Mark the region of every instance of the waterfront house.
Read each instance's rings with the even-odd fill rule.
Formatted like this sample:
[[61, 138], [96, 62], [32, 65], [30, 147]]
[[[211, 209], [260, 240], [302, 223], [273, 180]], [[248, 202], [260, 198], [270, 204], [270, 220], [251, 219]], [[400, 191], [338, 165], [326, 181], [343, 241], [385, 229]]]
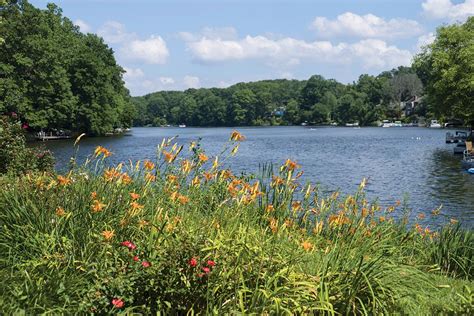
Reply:
[[405, 101], [401, 102], [400, 107], [401, 105], [401, 110], [403, 111], [402, 116], [408, 117], [414, 114], [416, 109], [417, 108], [421, 101], [421, 97], [415, 95], [411, 97]]

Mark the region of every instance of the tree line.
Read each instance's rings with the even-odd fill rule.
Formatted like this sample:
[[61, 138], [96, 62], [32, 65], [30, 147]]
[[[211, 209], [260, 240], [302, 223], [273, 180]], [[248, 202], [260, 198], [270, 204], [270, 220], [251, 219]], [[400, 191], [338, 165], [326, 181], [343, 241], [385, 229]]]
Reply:
[[33, 131], [44, 129], [64, 129], [85, 132], [92, 135], [100, 135], [111, 131], [115, 128], [131, 126], [135, 110], [122, 78], [124, 70], [116, 63], [112, 49], [108, 47], [100, 37], [94, 34], [84, 34], [67, 18], [62, 16], [62, 10], [54, 4], [48, 4], [45, 10], [36, 8], [25, 0], [1, 0], [0, 5], [0, 113], [16, 112], [25, 124]]
[[[467, 124], [474, 122], [474, 17], [470, 17], [466, 22], [443, 26], [437, 29], [436, 40], [416, 56], [411, 67], [399, 67], [375, 76], [363, 74], [355, 82], [345, 84], [316, 75], [306, 80], [265, 80], [257, 82], [239, 83], [227, 88], [191, 89], [184, 91], [162, 91], [131, 99], [123, 81], [124, 70], [116, 62], [113, 51], [96, 34], [84, 34], [67, 18], [62, 16], [61, 8], [49, 3], [46, 10], [37, 9], [26, 0], [0, 0], [0, 113], [16, 112], [32, 131], [56, 129], [65, 129], [99, 136], [120, 127], [139, 126], [153, 126], [185, 124], [191, 126], [293, 125], [302, 123], [317, 124], [358, 122], [362, 125], [370, 125], [382, 119], [416, 121], [420, 117], [440, 119], [444, 121], [458, 119]], [[424, 96], [411, 113], [404, 113], [401, 102], [420, 95]]]
[[[246, 83], [240, 83], [224, 89], [189, 89], [185, 91], [162, 91], [139, 97], [133, 97], [133, 102], [138, 114], [134, 121], [137, 126], [157, 126], [169, 124], [185, 124], [195, 126], [281, 125], [300, 124], [306, 122], [311, 124], [359, 122], [360, 125], [370, 125], [383, 119], [396, 120], [415, 121], [422, 117], [429, 119], [439, 119], [444, 122], [455, 120], [466, 125], [474, 126], [474, 35], [474, 17], [469, 17], [466, 22], [440, 26], [437, 30], [435, 41], [424, 47], [422, 52], [416, 56], [411, 67], [401, 67], [383, 72], [376, 76], [363, 74], [353, 83], [345, 84], [316, 75], [306, 80], [268, 80]], [[421, 96], [413, 111], [404, 112], [402, 103], [415, 96]]]
[[[400, 102], [421, 93], [423, 88], [421, 81], [411, 67], [399, 67], [399, 68], [384, 72], [377, 76], [361, 75], [357, 81], [351, 84], [343, 84], [332, 79], [327, 79], [317, 74], [305, 81], [279, 79], [237, 84], [227, 88], [191, 89], [184, 91], [161, 91], [132, 99], [138, 114], [134, 122], [136, 126], [176, 124], [184, 124], [194, 126], [228, 126], [251, 125], [287, 125], [300, 124], [304, 122], [317, 124], [334, 122], [343, 123], [358, 121], [361, 125], [368, 125], [382, 118], [399, 118], [402, 114]], [[421, 106], [417, 115], [426, 115], [425, 111]]]

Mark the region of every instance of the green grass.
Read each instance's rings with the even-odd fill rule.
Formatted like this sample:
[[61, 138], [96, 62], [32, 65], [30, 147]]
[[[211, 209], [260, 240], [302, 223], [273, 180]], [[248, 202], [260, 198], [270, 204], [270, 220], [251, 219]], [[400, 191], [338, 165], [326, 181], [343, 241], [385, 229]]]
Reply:
[[[279, 169], [266, 166], [255, 176], [236, 177], [218, 165], [230, 157], [238, 142], [234, 140], [220, 153], [218, 163], [207, 162], [200, 147], [195, 146], [187, 160], [177, 157], [184, 151], [169, 140], [160, 144], [155, 165], [131, 164], [107, 169], [106, 149], [61, 177], [55, 174], [32, 174], [0, 177], [0, 279], [0, 309], [2, 313], [52, 314], [128, 312], [149, 313], [250, 314], [283, 314], [306, 313], [335, 315], [344, 314], [398, 314], [403, 315], [472, 314], [474, 301], [473, 280], [474, 233], [451, 223], [435, 233], [419, 223], [406, 224], [406, 218], [396, 221], [391, 216], [393, 212], [402, 212], [401, 206], [382, 208], [367, 201], [364, 194], [364, 181], [355, 195], [343, 197], [336, 193], [325, 197], [314, 186], [298, 183], [299, 167], [288, 161]], [[137, 246], [132, 251], [120, 244], [129, 240]], [[118, 298], [125, 303], [120, 308], [111, 303]], [[134, 201], [130, 192], [140, 195]], [[195, 266], [190, 264], [192, 257], [197, 261]], [[107, 231], [114, 233], [106, 239]]]

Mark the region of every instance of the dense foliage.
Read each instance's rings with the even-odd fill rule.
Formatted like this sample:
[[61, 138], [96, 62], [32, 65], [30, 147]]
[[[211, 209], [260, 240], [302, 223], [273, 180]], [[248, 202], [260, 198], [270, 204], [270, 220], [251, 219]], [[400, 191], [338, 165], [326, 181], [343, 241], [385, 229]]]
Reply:
[[430, 216], [439, 216], [438, 211], [418, 215], [413, 227], [406, 222], [410, 216], [398, 202], [383, 208], [366, 200], [364, 193], [365, 179], [355, 195], [343, 197], [336, 192], [326, 197], [315, 186], [299, 184], [300, 165], [288, 159], [275, 174], [269, 166], [258, 176], [237, 176], [220, 164], [235, 153], [243, 137], [235, 131], [219, 157], [212, 157], [192, 142], [190, 151], [168, 139], [159, 146], [157, 160], [110, 166], [106, 158], [112, 153], [100, 146], [85, 166], [77, 167], [65, 175], [33, 173], [18, 177], [0, 177], [0, 228], [0, 313], [5, 314], [40, 314], [114, 313], [120, 311], [143, 314], [195, 314], [309, 314], [424, 315], [451, 314], [468, 315], [474, 312], [473, 264], [474, 238], [472, 231], [461, 229], [454, 219], [438, 232], [427, 227]]
[[52, 171], [54, 166], [54, 159], [50, 151], [39, 148], [30, 148], [26, 146], [25, 137], [25, 133], [16, 117], [16, 113], [12, 117], [0, 116], [0, 174], [8, 173], [12, 175], [35, 171]]
[[416, 70], [426, 87], [428, 101], [432, 106], [434, 111], [440, 116], [447, 118], [459, 118], [474, 125], [474, 17], [470, 17], [464, 24], [456, 24], [444, 26], [438, 28], [435, 41], [426, 47], [422, 53], [415, 60], [414, 65]]
[[111, 131], [117, 127], [128, 127], [131, 123], [134, 110], [127, 90], [122, 79], [123, 70], [116, 62], [112, 50], [95, 34], [82, 34], [77, 27], [67, 18], [63, 17], [60, 9], [53, 4], [49, 4], [46, 10], [37, 9], [25, 0], [10, 0], [1, 2], [0, 13], [1, 24], [0, 37], [4, 40], [0, 47], [0, 113], [9, 112], [17, 112], [23, 122], [27, 122], [32, 130], [49, 129], [64, 129], [83, 132], [90, 134], [103, 134]]
[[[213, 88], [209, 89], [190, 89], [183, 92], [173, 91], [164, 91], [133, 98], [138, 114], [134, 124], [140, 126], [149, 125], [184, 124], [196, 126], [280, 125], [290, 125], [305, 122], [318, 124], [335, 122], [339, 123], [358, 122], [362, 125], [369, 125], [381, 119], [399, 119], [403, 117], [401, 102], [422, 93], [422, 85], [416, 74], [408, 66], [384, 72], [377, 76], [361, 75], [356, 83], [345, 85], [333, 80], [328, 80], [318, 75], [313, 76], [306, 81], [290, 80], [269, 80], [246, 83], [240, 83], [224, 89]], [[412, 113], [405, 120], [416, 120], [418, 115], [425, 116], [427, 111], [420, 105], [416, 113]]]

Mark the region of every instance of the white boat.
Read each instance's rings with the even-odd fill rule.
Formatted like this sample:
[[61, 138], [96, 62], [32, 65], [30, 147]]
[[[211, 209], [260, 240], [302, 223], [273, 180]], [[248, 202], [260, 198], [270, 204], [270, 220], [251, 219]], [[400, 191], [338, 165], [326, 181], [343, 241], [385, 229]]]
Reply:
[[389, 120], [383, 120], [382, 125], [383, 129], [384, 128], [392, 127], [393, 126], [393, 122], [392, 124]]
[[345, 126], [348, 127], [357, 127], [359, 126], [359, 122], [355, 122], [353, 123], [346, 123]]
[[183, 128], [187, 127], [186, 126], [185, 124], [181, 124], [179, 125], [178, 126], [178, 127]]
[[383, 120], [382, 125], [382, 127], [386, 128], [389, 127], [401, 127], [403, 126], [401, 122], [401, 121], [390, 122], [389, 120]]
[[431, 122], [429, 128], [441, 128], [441, 124], [436, 120], [431, 120]]

